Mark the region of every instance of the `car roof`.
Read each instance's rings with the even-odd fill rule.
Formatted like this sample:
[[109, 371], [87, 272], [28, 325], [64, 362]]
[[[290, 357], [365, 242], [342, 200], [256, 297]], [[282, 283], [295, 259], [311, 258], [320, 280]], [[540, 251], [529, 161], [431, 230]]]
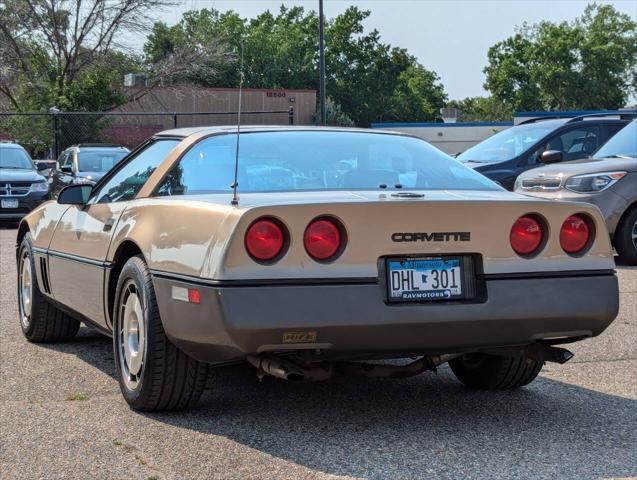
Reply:
[[0, 148], [9, 148], [25, 150], [26, 151], [20, 144], [12, 142], [4, 142], [0, 141]]
[[[377, 129], [345, 127], [317, 126], [307, 125], [309, 126], [271, 125], [247, 125], [240, 128], [241, 133], [268, 132], [299, 131], [334, 131], [398, 135], [405, 136], [410, 136], [400, 132]], [[191, 135], [210, 135], [232, 133], [236, 133], [238, 128], [237, 125], [224, 125], [220, 126], [207, 126], [180, 128], [168, 130], [157, 133], [154, 137], [172, 137], [185, 138]]]
[[79, 144], [77, 145], [73, 145], [67, 148], [67, 150], [75, 149], [78, 150], [128, 150], [127, 147], [120, 145], [103, 145], [91, 144], [87, 145]]
[[514, 127], [538, 125], [548, 125], [556, 128], [563, 125], [579, 125], [583, 123], [591, 123], [595, 124], [599, 123], [608, 124], [625, 124], [630, 123], [630, 120], [626, 118], [619, 118], [619, 115], [611, 116], [596, 116], [593, 115], [589, 116], [574, 117], [552, 118], [544, 120], [541, 118], [533, 119], [533, 121], [528, 120], [517, 125]]

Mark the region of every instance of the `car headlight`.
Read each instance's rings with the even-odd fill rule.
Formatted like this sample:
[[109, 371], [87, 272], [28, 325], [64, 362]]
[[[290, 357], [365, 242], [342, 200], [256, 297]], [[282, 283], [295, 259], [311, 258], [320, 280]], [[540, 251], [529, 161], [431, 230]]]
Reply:
[[616, 171], [614, 172], [608, 172], [589, 174], [578, 175], [568, 178], [565, 183], [565, 188], [574, 192], [581, 193], [595, 193], [600, 192], [610, 187], [626, 175], [626, 172], [622, 171]]
[[84, 177], [76, 177], [78, 176], [74, 177], [72, 183], [75, 184], [93, 184], [95, 183], [90, 176]]
[[49, 189], [49, 184], [46, 182], [38, 182], [36, 183], [32, 183], [30, 189], [33, 192], [47, 192]]

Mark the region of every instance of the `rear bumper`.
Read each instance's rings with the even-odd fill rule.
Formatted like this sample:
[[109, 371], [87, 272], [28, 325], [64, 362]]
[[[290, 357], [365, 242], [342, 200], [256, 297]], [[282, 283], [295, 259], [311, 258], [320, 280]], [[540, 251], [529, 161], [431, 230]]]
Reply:
[[[587, 337], [599, 335], [614, 319], [618, 311], [618, 284], [615, 274], [607, 273], [537, 278], [487, 278], [485, 282], [487, 298], [481, 303], [385, 304], [384, 287], [380, 284], [220, 286], [192, 282], [155, 274], [153, 279], [165, 332], [177, 346], [195, 358], [211, 363], [238, 360], [251, 353], [303, 349], [320, 349], [328, 353], [366, 353], [385, 354], [462, 352], [483, 348], [529, 344], [544, 339]], [[201, 304], [197, 305], [171, 299], [172, 286], [197, 288], [201, 295]]]

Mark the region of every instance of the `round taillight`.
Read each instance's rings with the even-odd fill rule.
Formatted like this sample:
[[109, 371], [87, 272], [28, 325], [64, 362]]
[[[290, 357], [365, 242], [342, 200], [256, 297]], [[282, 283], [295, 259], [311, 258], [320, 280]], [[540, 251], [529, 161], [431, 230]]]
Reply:
[[277, 222], [270, 219], [260, 219], [251, 224], [246, 233], [245, 240], [246, 251], [255, 259], [259, 261], [270, 261], [276, 258], [282, 252], [285, 242], [285, 237], [282, 229]]
[[510, 231], [510, 242], [514, 251], [520, 255], [531, 255], [539, 248], [542, 243], [544, 234], [541, 223], [537, 219], [532, 216], [522, 216], [516, 220]]
[[321, 261], [329, 260], [337, 254], [341, 248], [342, 237], [341, 230], [335, 222], [330, 219], [323, 218], [315, 220], [309, 224], [304, 233], [304, 243], [307, 253], [316, 260]]
[[567, 218], [562, 225], [560, 232], [560, 245], [565, 252], [571, 254], [576, 254], [580, 252], [586, 247], [590, 240], [591, 230], [587, 221], [581, 215], [572, 215]]

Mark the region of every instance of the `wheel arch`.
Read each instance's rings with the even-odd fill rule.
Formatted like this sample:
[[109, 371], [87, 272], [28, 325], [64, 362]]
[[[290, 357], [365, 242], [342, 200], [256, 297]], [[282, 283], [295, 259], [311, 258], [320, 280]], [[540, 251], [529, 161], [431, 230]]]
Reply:
[[107, 278], [105, 281], [106, 285], [105, 292], [106, 318], [109, 327], [112, 328], [113, 309], [118, 280], [121, 271], [128, 260], [133, 257], [139, 255], [144, 256], [142, 250], [136, 242], [128, 238], [119, 243], [114, 255]]
[[18, 231], [16, 239], [16, 261], [18, 258], [20, 246], [24, 238], [31, 230], [30, 226], [27, 221], [23, 219], [19, 224]]
[[625, 220], [627, 219], [628, 215], [632, 213], [637, 207], [637, 199], [627, 206], [627, 207], [622, 214], [613, 233], [613, 244], [615, 244], [618, 233]]

